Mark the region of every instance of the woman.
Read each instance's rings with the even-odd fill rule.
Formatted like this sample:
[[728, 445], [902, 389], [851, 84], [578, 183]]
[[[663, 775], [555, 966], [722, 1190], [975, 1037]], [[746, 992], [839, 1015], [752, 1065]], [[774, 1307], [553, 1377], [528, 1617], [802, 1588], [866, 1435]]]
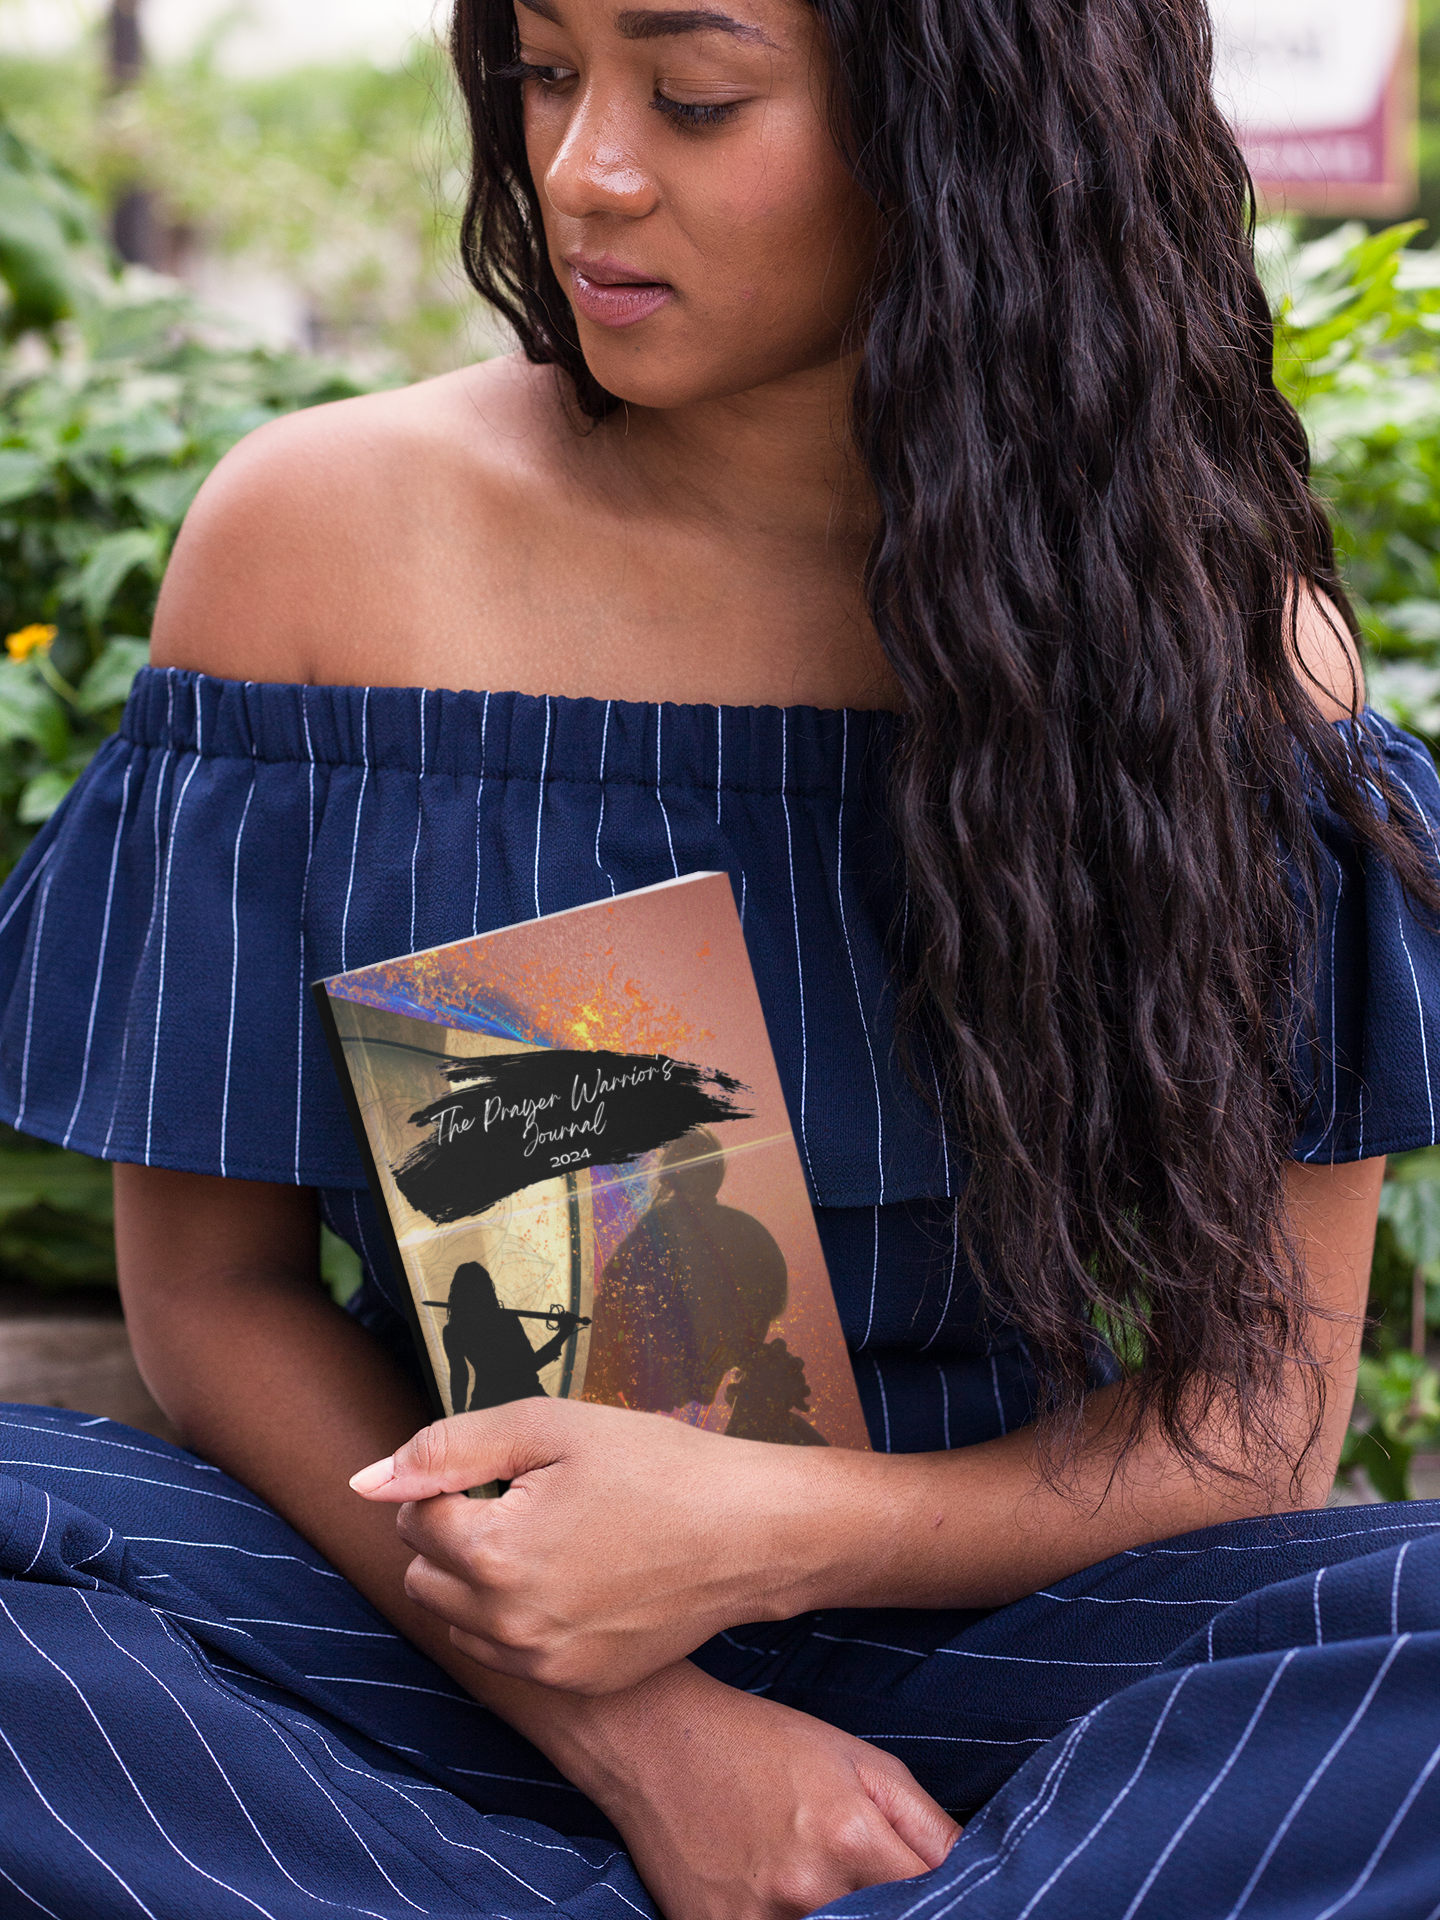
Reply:
[[[525, 355], [269, 426], [224, 462], [189, 517], [127, 723], [11, 881], [0, 918], [10, 999], [0, 1045], [15, 1124], [114, 1158], [121, 1281], [139, 1364], [198, 1458], [51, 1411], [9, 1415], [4, 1794], [0, 1866], [26, 1913], [608, 1911], [655, 1902], [671, 1920], [794, 1915], [859, 1890], [855, 1914], [1428, 1914], [1436, 1891], [1437, 1512], [1323, 1507], [1350, 1404], [1383, 1154], [1433, 1140], [1437, 782], [1423, 751], [1357, 705], [1356, 661], [1297, 422], [1270, 384], [1270, 328], [1249, 255], [1243, 168], [1211, 102], [1201, 0], [753, 0], [618, 12], [602, 0], [460, 0], [453, 39], [477, 145], [466, 260], [517, 327]], [[763, 1447], [614, 1408], [534, 1401], [424, 1429], [374, 1225], [304, 993], [309, 978], [701, 867], [733, 876], [877, 1450]], [[370, 1278], [350, 1318], [316, 1284], [317, 1212], [366, 1253]], [[496, 1476], [515, 1483], [498, 1503], [437, 1496]]]
[[571, 1310], [556, 1308], [551, 1317], [557, 1328], [538, 1348], [524, 1335], [518, 1311], [501, 1306], [490, 1271], [477, 1261], [465, 1261], [455, 1271], [445, 1303], [446, 1317], [442, 1340], [450, 1368], [449, 1404], [462, 1411], [545, 1394], [538, 1375], [559, 1357], [582, 1321]]
[[725, 1153], [714, 1133], [697, 1127], [667, 1148], [660, 1158], [652, 1201], [609, 1257], [597, 1282], [595, 1323], [586, 1374], [586, 1398], [600, 1403], [648, 1411], [711, 1408], [728, 1377], [726, 1434], [779, 1442], [827, 1444], [794, 1409], [808, 1407], [810, 1391], [802, 1360], [790, 1354], [784, 1339], [766, 1340], [771, 1326], [787, 1305], [788, 1274], [783, 1253], [768, 1229], [754, 1216], [718, 1201], [725, 1177]]

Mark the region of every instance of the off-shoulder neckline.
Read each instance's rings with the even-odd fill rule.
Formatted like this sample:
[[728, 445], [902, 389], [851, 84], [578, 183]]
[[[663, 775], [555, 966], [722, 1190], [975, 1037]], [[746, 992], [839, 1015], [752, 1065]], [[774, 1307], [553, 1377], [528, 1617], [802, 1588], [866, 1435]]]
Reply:
[[660, 710], [679, 715], [711, 715], [813, 717], [825, 722], [838, 722], [843, 718], [871, 723], [902, 718], [899, 709], [846, 706], [831, 707], [799, 702], [783, 706], [772, 703], [726, 703], [662, 700], [639, 700], [601, 694], [527, 693], [516, 689], [431, 687], [415, 683], [395, 684], [242, 680], [191, 668], [146, 666], [139, 671], [144, 675], [208, 684], [217, 688], [272, 693], [281, 696], [340, 696], [391, 695], [413, 699], [422, 697], [579, 709], [607, 708], [647, 715]]

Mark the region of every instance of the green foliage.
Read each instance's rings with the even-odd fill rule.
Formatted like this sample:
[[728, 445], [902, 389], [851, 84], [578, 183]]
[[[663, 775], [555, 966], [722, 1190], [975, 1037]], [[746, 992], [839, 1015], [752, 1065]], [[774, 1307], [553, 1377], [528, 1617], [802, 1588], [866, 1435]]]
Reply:
[[0, 1126], [0, 1276], [44, 1288], [114, 1283], [113, 1217], [110, 1170], [105, 1164], [30, 1139]]
[[[146, 659], [156, 597], [175, 532], [202, 481], [224, 452], [246, 433], [285, 412], [364, 391], [373, 384], [325, 360], [226, 344], [174, 284], [141, 274], [115, 277], [99, 248], [94, 221], [71, 183], [0, 119], [0, 315], [28, 334], [0, 358], [0, 637], [36, 627], [56, 629], [52, 645], [17, 646], [20, 657], [0, 656], [0, 873], [7, 872], [117, 722], [135, 674]], [[0, 1274], [46, 1288], [114, 1282], [113, 1214], [108, 1166], [0, 1128]], [[343, 1302], [359, 1284], [359, 1262], [327, 1229], [322, 1234], [322, 1270], [328, 1287]], [[6, 226], [7, 191], [28, 192], [33, 213]], [[34, 241], [28, 253], [5, 242], [11, 230]]]
[[38, 144], [66, 154], [89, 193], [109, 201], [121, 187], [139, 184], [149, 190], [174, 263], [202, 256], [284, 276], [309, 304], [318, 345], [375, 363], [396, 357], [415, 375], [442, 371], [476, 357], [489, 337], [486, 315], [458, 269], [454, 211], [464, 194], [463, 128], [449, 62], [437, 44], [418, 42], [403, 67], [387, 72], [359, 62], [246, 78], [228, 77], [215, 64], [224, 25], [192, 60], [149, 70], [140, 88], [109, 97], [92, 47], [43, 60], [0, 57], [0, 95], [15, 126]]
[[86, 259], [99, 249], [92, 210], [69, 175], [41, 152], [0, 121], [0, 285], [4, 299], [0, 309], [0, 338], [13, 339], [30, 328], [47, 328], [75, 314], [85, 303], [87, 288]]
[[[246, 433], [284, 412], [363, 391], [372, 383], [316, 358], [236, 346], [217, 339], [192, 301], [171, 284], [140, 273], [120, 278], [88, 269], [89, 228], [70, 246], [71, 281], [86, 290], [67, 310], [80, 316], [68, 332], [34, 332], [0, 364], [0, 637], [37, 624], [56, 627], [54, 646], [0, 662], [0, 874], [10, 869], [38, 824], [49, 816], [117, 719], [135, 672], [143, 662], [158, 589], [174, 535], [197, 489], [223, 453]], [[15, 177], [44, 182], [43, 161], [0, 122], [0, 148], [29, 159]]]

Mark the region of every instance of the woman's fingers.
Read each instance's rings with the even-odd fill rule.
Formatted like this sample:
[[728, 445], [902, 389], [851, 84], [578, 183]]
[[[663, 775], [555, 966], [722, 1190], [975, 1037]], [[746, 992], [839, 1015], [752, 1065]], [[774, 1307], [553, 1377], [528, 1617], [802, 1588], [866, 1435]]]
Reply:
[[445, 1493], [460, 1493], [497, 1479], [513, 1480], [522, 1473], [550, 1463], [560, 1451], [553, 1429], [553, 1402], [525, 1401], [441, 1420], [421, 1430], [392, 1456], [368, 1466], [352, 1477], [349, 1486], [364, 1498], [391, 1503], [424, 1500]]
[[915, 1780], [902, 1763], [881, 1764], [890, 1757], [878, 1754], [873, 1768], [862, 1765], [857, 1770], [863, 1785], [892, 1830], [922, 1864], [912, 1871], [930, 1870], [942, 1865], [963, 1829]]

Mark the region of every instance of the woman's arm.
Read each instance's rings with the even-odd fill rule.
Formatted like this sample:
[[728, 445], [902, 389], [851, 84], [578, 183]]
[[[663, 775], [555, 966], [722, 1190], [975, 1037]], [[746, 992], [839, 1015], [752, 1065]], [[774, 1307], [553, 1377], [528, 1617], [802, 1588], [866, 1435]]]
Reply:
[[[1313, 1378], [1297, 1364], [1276, 1415], [1280, 1444], [1267, 1456], [1244, 1456], [1223, 1409], [1200, 1432], [1222, 1470], [1202, 1472], [1182, 1462], [1159, 1434], [1119, 1451], [1123, 1388], [1091, 1395], [1082, 1444], [1058, 1485], [1045, 1475], [1035, 1428], [950, 1453], [896, 1456], [765, 1446], [698, 1431], [673, 1421], [577, 1403], [529, 1402], [432, 1426], [359, 1483], [373, 1501], [405, 1501], [399, 1529], [417, 1550], [408, 1591], [454, 1626], [458, 1645], [495, 1669], [593, 1693], [635, 1683], [729, 1626], [828, 1606], [997, 1607], [1127, 1548], [1264, 1511], [1323, 1504], [1333, 1480], [1353, 1396], [1383, 1160], [1348, 1166], [1290, 1168], [1289, 1215], [1304, 1259], [1314, 1312], [1308, 1336], [1325, 1381], [1324, 1422], [1295, 1472], [1313, 1421]], [[498, 1477], [514, 1482], [505, 1500], [487, 1505], [431, 1495]], [[605, 1554], [576, 1553], [575, 1541], [604, 1539]]]
[[345, 1482], [363, 1463], [398, 1447], [427, 1418], [423, 1399], [369, 1335], [331, 1302], [319, 1280], [316, 1202], [308, 1190], [126, 1166], [115, 1167], [116, 1235], [121, 1286], [132, 1343], [148, 1387], [189, 1445], [263, 1496], [357, 1586], [388, 1619], [474, 1696], [515, 1726], [611, 1816], [668, 1920], [789, 1920], [858, 1888], [916, 1874], [942, 1861], [957, 1829], [899, 1761], [803, 1714], [735, 1691], [682, 1662], [630, 1689], [589, 1700], [488, 1671], [453, 1646], [446, 1623], [408, 1598], [404, 1582], [412, 1553], [397, 1536], [394, 1509], [357, 1500]]

